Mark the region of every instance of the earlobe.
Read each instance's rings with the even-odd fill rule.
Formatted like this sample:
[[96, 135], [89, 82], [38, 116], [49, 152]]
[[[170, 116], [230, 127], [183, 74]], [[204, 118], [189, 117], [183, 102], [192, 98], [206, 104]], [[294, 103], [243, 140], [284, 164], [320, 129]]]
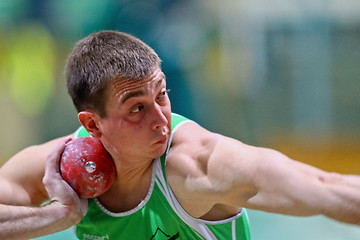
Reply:
[[98, 119], [99, 117], [95, 114], [89, 111], [82, 111], [78, 113], [78, 118], [80, 122], [91, 136], [95, 138], [100, 138], [101, 136], [101, 132], [99, 128], [98, 127], [98, 123], [97, 125]]

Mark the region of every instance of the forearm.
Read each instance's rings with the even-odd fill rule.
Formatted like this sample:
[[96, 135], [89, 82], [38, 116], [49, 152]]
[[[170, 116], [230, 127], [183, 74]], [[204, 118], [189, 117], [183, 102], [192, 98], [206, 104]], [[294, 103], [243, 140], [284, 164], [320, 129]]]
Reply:
[[34, 238], [50, 234], [67, 229], [81, 220], [81, 216], [55, 202], [55, 203], [50, 204], [43, 207], [36, 207], [14, 206], [0, 204], [0, 239], [25, 239]]
[[343, 175], [335, 173], [329, 173], [328, 176], [321, 180], [325, 186], [328, 190], [329, 194], [329, 200], [319, 205], [323, 214], [336, 220], [352, 224], [360, 225], [360, 177], [351, 175]]

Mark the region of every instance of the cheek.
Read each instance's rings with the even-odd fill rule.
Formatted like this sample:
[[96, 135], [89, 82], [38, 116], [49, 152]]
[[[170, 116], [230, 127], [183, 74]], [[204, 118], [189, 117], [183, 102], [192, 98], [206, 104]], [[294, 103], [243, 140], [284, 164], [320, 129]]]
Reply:
[[113, 120], [115, 119], [108, 118], [100, 122], [100, 128], [103, 134], [106, 135], [110, 135], [110, 137], [113, 133], [113, 132], [117, 130], [117, 121]]
[[126, 132], [122, 131], [125, 129], [127, 129], [122, 120], [118, 119], [113, 117], [114, 118], [108, 118], [103, 120], [100, 127], [104, 138], [108, 139], [109, 142], [118, 141], [118, 139], [121, 139]]
[[171, 128], [171, 119], [172, 121], [171, 113], [171, 109], [170, 104], [166, 109], [164, 114], [165, 114], [166, 117], [169, 123], [169, 124]]
[[168, 119], [170, 115], [171, 117], [171, 104], [169, 99], [167, 99], [162, 105], [162, 111], [165, 116], [166, 114], [166, 116]]
[[144, 131], [145, 127], [141, 124], [135, 123], [132, 121], [123, 120], [116, 123], [118, 124], [113, 124], [109, 129], [109, 133], [111, 138], [122, 142], [133, 144], [147, 136], [146, 135], [146, 131]]

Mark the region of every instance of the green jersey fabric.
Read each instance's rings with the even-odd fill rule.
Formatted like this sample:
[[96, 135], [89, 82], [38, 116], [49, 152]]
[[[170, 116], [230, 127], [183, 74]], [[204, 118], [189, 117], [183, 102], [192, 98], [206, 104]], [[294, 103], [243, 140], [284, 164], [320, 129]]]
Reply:
[[[89, 200], [88, 212], [79, 224], [75, 228], [75, 233], [79, 239], [102, 240], [114, 239], [139, 240], [182, 240], [209, 239], [213, 240], [217, 239], [222, 240], [250, 240], [250, 234], [247, 215], [245, 209], [235, 216], [221, 221], [207, 221], [191, 217], [181, 206], [178, 202], [167, 181], [165, 169], [166, 159], [167, 154], [170, 148], [168, 147], [166, 153], [160, 158], [154, 160], [151, 186], [145, 199], [135, 208], [125, 212], [115, 213], [108, 210], [95, 198]], [[178, 128], [191, 121], [181, 116], [173, 113], [172, 116], [172, 133], [168, 145], [170, 146], [172, 139]], [[89, 135], [84, 128], [80, 128], [77, 132], [78, 137]]]

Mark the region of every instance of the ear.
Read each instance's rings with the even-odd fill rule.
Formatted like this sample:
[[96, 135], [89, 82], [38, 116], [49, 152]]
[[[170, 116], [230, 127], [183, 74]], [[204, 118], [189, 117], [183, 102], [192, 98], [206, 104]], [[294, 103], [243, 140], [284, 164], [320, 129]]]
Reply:
[[91, 136], [95, 138], [100, 138], [102, 134], [101, 131], [98, 126], [98, 122], [100, 118], [98, 115], [90, 111], [82, 111], [78, 113], [78, 118], [80, 122]]

